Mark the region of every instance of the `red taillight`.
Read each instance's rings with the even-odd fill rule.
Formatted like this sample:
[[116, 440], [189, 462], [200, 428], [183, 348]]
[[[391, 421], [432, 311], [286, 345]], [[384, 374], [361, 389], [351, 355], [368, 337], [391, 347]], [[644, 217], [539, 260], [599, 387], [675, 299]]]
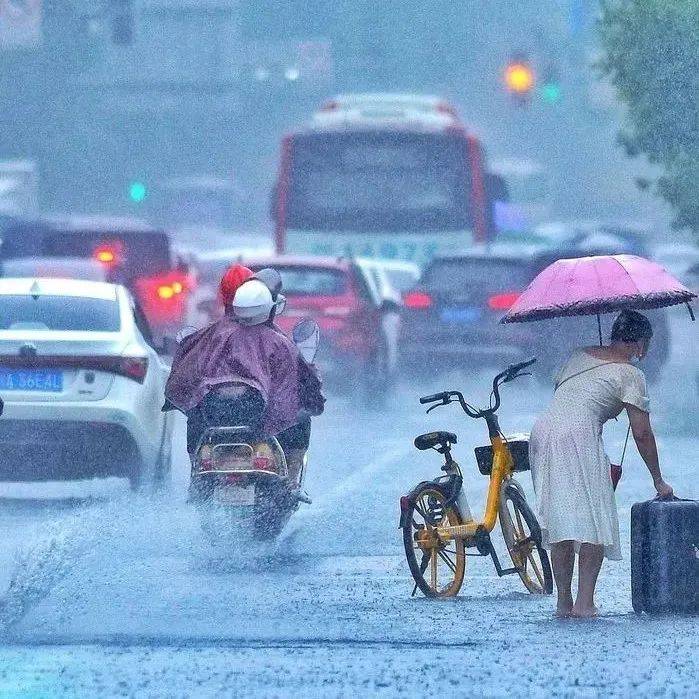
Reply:
[[161, 299], [165, 300], [170, 299], [174, 297], [176, 292], [171, 285], [167, 284], [165, 285], [161, 285], [157, 287], [156, 292], [157, 296]]
[[431, 295], [425, 292], [419, 291], [411, 291], [404, 295], [403, 299], [403, 303], [406, 308], [417, 310], [424, 310], [430, 308], [433, 302]]
[[267, 443], [261, 443], [256, 445], [253, 457], [253, 468], [256, 470], [260, 470], [270, 472], [276, 472], [276, 462], [273, 450], [271, 448]]
[[118, 243], [106, 243], [100, 245], [94, 249], [93, 254], [94, 259], [105, 265], [112, 265], [117, 263], [120, 261], [122, 249]]
[[272, 458], [265, 457], [261, 456], [257, 456], [253, 458], [253, 465], [254, 469], [272, 472], [274, 471], [274, 462]]
[[173, 298], [184, 291], [185, 287], [185, 280], [180, 279], [173, 275], [171, 275], [163, 279], [155, 279], [150, 282], [155, 286], [155, 292], [158, 298], [164, 300], [168, 300]]
[[148, 367], [148, 359], [145, 357], [125, 357], [120, 359], [118, 368], [115, 372], [142, 383], [145, 379]]
[[521, 294], [517, 292], [508, 292], [499, 294], [488, 297], [488, 305], [491, 310], [500, 311], [507, 311], [512, 307], [519, 298]]

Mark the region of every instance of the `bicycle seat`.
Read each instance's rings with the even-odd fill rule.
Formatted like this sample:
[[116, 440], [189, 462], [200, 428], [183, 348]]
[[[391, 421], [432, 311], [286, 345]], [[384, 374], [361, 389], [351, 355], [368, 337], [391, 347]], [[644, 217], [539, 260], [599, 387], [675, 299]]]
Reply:
[[415, 447], [419, 450], [425, 450], [440, 446], [444, 447], [448, 445], [457, 443], [457, 437], [455, 434], [444, 431], [437, 431], [423, 434], [415, 438], [414, 443]]

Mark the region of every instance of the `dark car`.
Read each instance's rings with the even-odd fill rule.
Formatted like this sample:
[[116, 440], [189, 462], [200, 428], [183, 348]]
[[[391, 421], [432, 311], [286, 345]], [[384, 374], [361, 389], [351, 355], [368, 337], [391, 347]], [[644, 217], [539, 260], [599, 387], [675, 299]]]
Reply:
[[23, 260], [30, 258], [54, 259], [81, 258], [92, 261], [102, 266], [106, 281], [124, 284], [137, 299], [157, 337], [175, 333], [183, 323], [189, 286], [189, 275], [175, 264], [166, 232], [133, 219], [84, 217], [44, 217], [36, 219], [16, 219], [5, 226], [0, 254], [0, 275], [7, 276], [2, 268], [7, 267], [9, 272]]
[[[470, 369], [490, 365], [497, 366], [533, 356], [539, 358], [535, 373], [543, 382], [549, 382], [574, 348], [598, 343], [596, 318], [588, 316], [556, 319], [531, 323], [501, 324], [501, 319], [536, 275], [556, 259], [569, 256], [563, 251], [555, 253], [507, 252], [502, 253], [480, 252], [437, 258], [427, 265], [417, 286], [404, 296], [399, 349], [402, 366], [407, 370], [433, 374], [452, 368]], [[663, 311], [648, 311], [656, 334], [643, 368], [650, 380], [656, 379], [669, 353], [669, 335], [667, 321]], [[612, 316], [604, 316], [604, 332], [607, 337]]]

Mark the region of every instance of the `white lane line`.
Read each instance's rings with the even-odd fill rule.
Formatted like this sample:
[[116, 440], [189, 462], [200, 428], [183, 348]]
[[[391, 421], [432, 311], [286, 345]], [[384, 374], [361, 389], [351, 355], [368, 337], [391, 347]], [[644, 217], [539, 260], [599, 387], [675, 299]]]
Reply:
[[[399, 443], [391, 448], [381, 444], [382, 453], [378, 457], [356, 470], [350, 475], [337, 484], [330, 490], [318, 496], [313, 497], [313, 504], [302, 510], [294, 517], [294, 521], [308, 520], [320, 517], [325, 517], [330, 507], [350, 494], [372, 487], [373, 476], [398, 459], [406, 457], [411, 451], [402, 438]], [[332, 468], [332, 464], [327, 464], [325, 468]]]

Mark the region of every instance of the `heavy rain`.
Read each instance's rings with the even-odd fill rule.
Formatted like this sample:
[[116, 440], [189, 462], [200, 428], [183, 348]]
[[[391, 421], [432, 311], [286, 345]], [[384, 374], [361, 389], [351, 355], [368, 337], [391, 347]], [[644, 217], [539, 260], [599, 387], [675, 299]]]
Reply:
[[697, 292], [699, 281], [699, 6], [698, 0], [383, 0], [0, 0], [0, 697], [697, 696], [699, 575]]

